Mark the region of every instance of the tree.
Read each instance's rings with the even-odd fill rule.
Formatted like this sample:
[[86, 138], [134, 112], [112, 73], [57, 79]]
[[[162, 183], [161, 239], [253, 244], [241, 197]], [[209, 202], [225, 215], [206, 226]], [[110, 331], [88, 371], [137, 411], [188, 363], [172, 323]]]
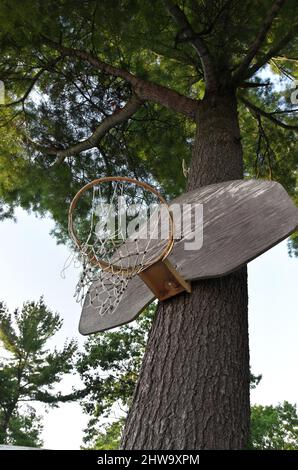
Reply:
[[283, 403], [276, 406], [269, 406], [255, 405], [252, 407], [251, 428], [252, 429], [250, 441], [252, 449], [298, 450], [298, 421], [297, 406], [285, 401]]
[[[254, 405], [251, 408], [251, 429], [250, 442], [248, 448], [251, 450], [298, 450], [298, 434], [297, 430], [298, 418], [296, 405], [291, 404], [285, 401], [283, 404], [280, 404], [275, 407], [271, 405], [270, 406]], [[98, 450], [119, 449], [124, 425], [123, 418], [106, 426], [103, 432], [100, 432], [94, 443], [93, 448]]]
[[48, 348], [48, 343], [54, 335], [62, 326], [62, 321], [57, 314], [52, 313], [41, 298], [38, 302], [25, 302], [21, 310], [17, 309], [10, 314], [4, 304], [0, 302], [0, 342], [3, 353], [0, 362], [0, 443], [19, 445], [41, 446], [40, 433], [42, 429], [41, 420], [34, 408], [30, 403], [39, 402], [49, 406], [55, 406], [59, 403], [73, 399], [73, 394], [64, 395], [55, 388], [64, 376], [72, 370], [76, 345], [74, 341], [65, 344], [61, 352], [55, 348], [52, 352]]
[[[152, 307], [146, 313], [137, 319], [134, 325], [120, 327], [117, 331], [113, 331], [89, 337], [85, 345], [85, 350], [81, 352], [77, 367], [85, 384], [87, 393], [84, 404], [84, 410], [92, 416], [85, 431], [84, 441], [88, 446], [87, 448], [102, 450], [119, 449], [128, 409], [130, 404], [145, 348], [147, 338], [151, 325], [154, 311]], [[247, 448], [251, 450], [258, 449], [293, 450], [298, 448], [298, 418], [296, 405], [285, 402], [276, 406], [252, 405], [251, 410], [251, 422], [249, 443]], [[250, 374], [250, 388], [255, 389], [262, 379], [262, 375]], [[109, 418], [108, 423], [103, 426], [98, 423], [102, 417]], [[121, 409], [121, 416], [118, 410]]]
[[[55, 234], [61, 242], [66, 238], [67, 206], [78, 187], [94, 177], [120, 173], [158, 182], [169, 196], [208, 184], [253, 175], [274, 178], [282, 182], [294, 198], [297, 178], [297, 151], [294, 134], [298, 127], [294, 120], [296, 109], [269, 78], [267, 65], [279, 77], [292, 77], [296, 61], [297, 33], [297, 2], [290, 0], [239, 1], [231, 0], [142, 2], [137, 0], [88, 1], [77, 6], [67, 0], [58, 1], [54, 10], [50, 1], [16, 1], [15, 8], [7, 1], [2, 2], [0, 11], [3, 27], [1, 35], [2, 55], [0, 67], [2, 80], [9, 85], [7, 92], [9, 101], [2, 114], [3, 148], [1, 154], [0, 196], [2, 201], [2, 217], [11, 216], [17, 204], [42, 214], [50, 212], [57, 223]], [[245, 268], [228, 276], [194, 283], [192, 296], [181, 295], [160, 305], [155, 317], [123, 437], [123, 448], [185, 449], [194, 448], [242, 448], [247, 444], [249, 429], [249, 360], [247, 314], [247, 277]], [[181, 170], [182, 158], [189, 168], [186, 185]]]
[[118, 450], [120, 445], [120, 440], [123, 429], [124, 423], [124, 418], [119, 418], [119, 419], [105, 426], [103, 431], [99, 432], [95, 439], [91, 449], [102, 450]]
[[35, 409], [28, 405], [26, 407], [22, 406], [20, 410], [15, 411], [12, 415], [9, 422], [9, 426], [5, 437], [1, 431], [1, 443], [24, 446], [35, 447], [42, 447], [43, 443], [40, 436], [43, 429], [42, 420], [41, 416], [37, 415]]
[[[81, 402], [84, 411], [91, 416], [85, 431], [84, 442], [87, 446], [100, 449], [99, 445], [105, 445], [116, 437], [118, 438], [125, 422], [123, 418], [127, 413], [136, 383], [145, 349], [152, 318], [156, 310], [152, 305], [132, 324], [123, 326], [115, 331], [108, 331], [103, 334], [90, 336], [86, 342], [84, 350], [80, 352], [76, 367], [84, 384], [84, 398]], [[103, 433], [100, 422], [101, 417], [108, 418], [112, 422]], [[115, 408], [118, 416], [120, 408], [123, 415], [113, 424]]]

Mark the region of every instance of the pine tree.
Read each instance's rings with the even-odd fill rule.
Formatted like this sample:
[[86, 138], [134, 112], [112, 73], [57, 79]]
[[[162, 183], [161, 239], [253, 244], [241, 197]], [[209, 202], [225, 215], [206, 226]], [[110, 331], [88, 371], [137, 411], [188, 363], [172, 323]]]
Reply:
[[[0, 7], [2, 55], [0, 61], [0, 73], [7, 90], [7, 106], [3, 107], [1, 119], [2, 147], [0, 155], [0, 197], [3, 217], [11, 217], [16, 206], [34, 210], [40, 214], [51, 213], [57, 224], [55, 234], [61, 242], [66, 239], [67, 209], [72, 196], [86, 182], [96, 177], [119, 173], [160, 183], [168, 196], [212, 183], [252, 176], [274, 178], [283, 183], [293, 198], [297, 198], [297, 147], [295, 141], [297, 103], [291, 101], [297, 45], [297, 21], [298, 5], [295, 0], [238, 1], [234, 0], [141, 1], [137, 0], [89, 1], [78, 4], [65, 0], [55, 1], [55, 9], [50, 1], [16, 1], [12, 9], [11, 2], [3, 0]], [[180, 296], [158, 306], [123, 438], [123, 448], [187, 449], [192, 448], [242, 448], [246, 446], [249, 432], [249, 365], [246, 268], [223, 278], [196, 282], [191, 296]], [[183, 159], [189, 170], [186, 182], [181, 168]], [[276, 86], [276, 77], [281, 78], [280, 87]]]
[[49, 342], [62, 325], [62, 321], [58, 315], [51, 312], [44, 303], [43, 299], [37, 302], [25, 302], [21, 310], [17, 309], [11, 314], [2, 302], [0, 305], [0, 342], [1, 348], [0, 371], [0, 443], [19, 445], [36, 446], [41, 446], [40, 434], [42, 429], [41, 418], [36, 414], [34, 403], [39, 402], [49, 406], [56, 406], [61, 402], [68, 401], [74, 399], [74, 394], [64, 395], [55, 388], [65, 375], [72, 371], [76, 346], [74, 341], [67, 342], [61, 351], [56, 348], [48, 349]]

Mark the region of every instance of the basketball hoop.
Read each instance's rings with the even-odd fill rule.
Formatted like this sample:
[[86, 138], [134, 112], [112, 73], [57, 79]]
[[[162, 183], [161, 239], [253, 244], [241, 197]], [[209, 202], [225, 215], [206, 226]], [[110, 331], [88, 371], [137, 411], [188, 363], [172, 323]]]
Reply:
[[[95, 180], [87, 184], [82, 188], [78, 192], [72, 200], [69, 211], [68, 224], [70, 236], [81, 253], [88, 258], [90, 264], [94, 266], [98, 266], [107, 272], [116, 273], [123, 276], [128, 276], [138, 273], [148, 265], [152, 264], [167, 257], [173, 247], [174, 239], [174, 232], [173, 217], [168, 205], [165, 200], [156, 189], [146, 183], [138, 181], [134, 179], [126, 177], [103, 177]], [[169, 227], [168, 237], [164, 246], [158, 251], [157, 255], [151, 258], [139, 260], [139, 264], [124, 267], [116, 264], [115, 260], [108, 251], [108, 246], [110, 239], [106, 238], [105, 246], [101, 240], [100, 254], [96, 248], [95, 244], [90, 243], [90, 233], [86, 242], [79, 239], [74, 226], [74, 212], [81, 197], [89, 190], [93, 188], [98, 188], [102, 187], [106, 182], [113, 186], [112, 196], [108, 204], [113, 204], [116, 197], [123, 197], [125, 194], [125, 185], [134, 185], [146, 192], [150, 193], [156, 197], [158, 203], [162, 205], [165, 209], [168, 217]], [[134, 201], [137, 197], [139, 205], [140, 194], [130, 195], [130, 206]], [[114, 241], [113, 249], [117, 249], [117, 242]], [[103, 191], [100, 188], [99, 195], [102, 196]], [[125, 242], [124, 238], [120, 236], [120, 241]], [[93, 203], [95, 196], [95, 192], [93, 189]], [[115, 239], [119, 233], [115, 232]], [[94, 212], [90, 215], [93, 219]], [[106, 260], [110, 256], [110, 261]], [[155, 231], [153, 235], [157, 235]], [[133, 241], [137, 242], [137, 238]], [[146, 252], [148, 254], [148, 246]], [[156, 249], [156, 245], [153, 247]]]
[[[78, 251], [83, 264], [83, 272], [76, 290], [78, 300], [90, 297], [90, 303], [97, 306], [99, 313], [103, 315], [114, 310], [119, 303], [129, 280], [136, 275], [140, 275], [144, 281], [160, 299], [165, 299], [186, 289], [184, 285], [181, 289], [181, 282], [173, 276], [174, 268], [169, 269], [169, 263], [164, 263], [174, 244], [174, 227], [173, 216], [167, 203], [157, 190], [146, 183], [127, 177], [106, 177], [93, 180], [80, 189], [71, 202], [68, 220], [69, 233]], [[89, 287], [94, 281], [98, 287], [90, 294]], [[85, 220], [75, 216], [81, 212], [85, 212]], [[155, 289], [156, 282], [161, 283], [163, 288]]]

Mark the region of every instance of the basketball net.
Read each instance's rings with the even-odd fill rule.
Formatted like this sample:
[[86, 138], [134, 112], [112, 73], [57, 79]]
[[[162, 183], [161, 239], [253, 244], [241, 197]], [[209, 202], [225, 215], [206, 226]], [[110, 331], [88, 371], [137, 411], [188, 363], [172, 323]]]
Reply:
[[129, 280], [156, 262], [165, 259], [171, 251], [173, 244], [173, 222], [172, 215], [167, 204], [160, 194], [153, 188], [145, 183], [125, 177], [108, 177], [95, 180], [83, 187], [76, 195], [71, 204], [69, 212], [69, 233], [75, 244], [77, 254], [83, 269], [75, 291], [76, 302], [84, 302], [85, 308], [91, 307], [96, 309], [99, 315], [113, 314], [124, 294]]

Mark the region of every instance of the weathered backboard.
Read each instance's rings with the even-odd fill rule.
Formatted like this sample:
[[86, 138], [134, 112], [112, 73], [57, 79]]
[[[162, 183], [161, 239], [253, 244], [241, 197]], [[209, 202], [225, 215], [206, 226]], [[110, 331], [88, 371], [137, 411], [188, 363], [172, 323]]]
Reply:
[[[290, 235], [298, 226], [298, 209], [294, 205], [285, 190], [279, 183], [259, 180], [236, 180], [210, 185], [187, 193], [174, 200], [171, 204], [203, 204], [203, 243], [200, 249], [192, 250], [185, 250], [185, 237], [175, 242], [173, 249], [168, 258], [182, 276], [188, 281], [221, 276], [231, 273], [266, 251]], [[97, 312], [96, 305], [85, 301], [82, 311], [79, 327], [80, 334], [86, 335], [119, 326], [134, 320], [143, 309], [154, 300], [154, 295], [138, 275], [128, 281], [127, 288], [119, 304], [112, 313], [100, 316]], [[90, 292], [95, 288], [95, 283], [90, 287]]]

